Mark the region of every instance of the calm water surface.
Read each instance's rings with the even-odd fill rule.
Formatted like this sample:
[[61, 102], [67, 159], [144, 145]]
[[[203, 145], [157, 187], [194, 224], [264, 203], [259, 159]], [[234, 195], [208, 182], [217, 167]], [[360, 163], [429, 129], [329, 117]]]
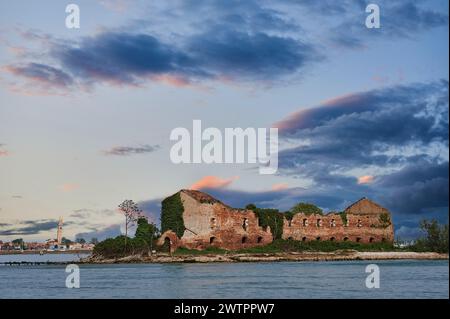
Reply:
[[[365, 268], [370, 262], [364, 261], [320, 262], [241, 263], [181, 264], [148, 264], [84, 265], [80, 266], [81, 278], [81, 287], [77, 289], [66, 289], [65, 284], [66, 274], [64, 266], [0, 266], [0, 298], [449, 298], [449, 261], [425, 261], [403, 260], [401, 261], [377, 261], [381, 274], [381, 288], [368, 290], [365, 286]], [[67, 254], [38, 256], [37, 255], [0, 256], [0, 262], [5, 261], [37, 260], [42, 261], [64, 261], [77, 260], [80, 256]]]

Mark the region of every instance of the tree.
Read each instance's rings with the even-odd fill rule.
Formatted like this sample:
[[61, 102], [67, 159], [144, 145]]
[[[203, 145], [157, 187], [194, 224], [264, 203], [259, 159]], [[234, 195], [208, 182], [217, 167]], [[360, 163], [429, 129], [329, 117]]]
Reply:
[[87, 241], [83, 238], [78, 238], [77, 237], [76, 242], [80, 244], [85, 244], [86, 242]]
[[71, 240], [66, 238], [67, 237], [62, 237], [61, 242], [61, 244], [66, 245], [66, 246], [71, 244], [72, 242]]
[[135, 239], [144, 241], [145, 242], [150, 252], [150, 254], [153, 249], [153, 242], [156, 237], [157, 237], [158, 231], [158, 230], [155, 224], [151, 223], [149, 223], [147, 218], [143, 216], [142, 216], [138, 219], [137, 223], [137, 227], [135, 235]]
[[440, 225], [434, 218], [430, 221], [425, 219], [420, 222], [420, 226], [421, 230], [425, 233], [425, 237], [418, 240], [416, 247], [419, 247], [419, 249], [423, 249], [431, 251], [440, 252], [444, 253], [449, 251], [449, 231], [448, 224]]
[[24, 240], [21, 238], [19, 238], [17, 239], [12, 240], [12, 243], [15, 245], [19, 245], [22, 250], [24, 247]]
[[125, 217], [125, 249], [127, 244], [128, 230], [130, 226], [134, 225], [141, 215], [141, 211], [138, 207], [136, 203], [135, 203], [131, 200], [125, 200], [118, 206], [120, 211]]
[[313, 204], [301, 202], [297, 204], [291, 209], [291, 212], [292, 214], [303, 213], [307, 215], [316, 214], [322, 215], [323, 213], [321, 209], [315, 205]]
[[99, 243], [98, 239], [95, 237], [93, 237], [90, 241], [91, 244], [96, 245]]
[[23, 240], [22, 238], [20, 238], [12, 240], [13, 245], [14, 244], [17, 244], [22, 245], [24, 241]]

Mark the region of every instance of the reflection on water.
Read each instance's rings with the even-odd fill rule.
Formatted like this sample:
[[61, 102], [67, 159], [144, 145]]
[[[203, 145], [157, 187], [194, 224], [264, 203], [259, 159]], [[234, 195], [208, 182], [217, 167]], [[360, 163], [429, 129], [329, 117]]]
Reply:
[[365, 265], [374, 262], [358, 261], [332, 262], [289, 262], [267, 263], [222, 263], [200, 264], [143, 264], [81, 265], [81, 289], [65, 289], [65, 266], [0, 266], [0, 298], [449, 298], [449, 278], [448, 261], [420, 261], [404, 260], [402, 261], [379, 261], [375, 262], [380, 268], [381, 276], [381, 288], [368, 290], [365, 286]]

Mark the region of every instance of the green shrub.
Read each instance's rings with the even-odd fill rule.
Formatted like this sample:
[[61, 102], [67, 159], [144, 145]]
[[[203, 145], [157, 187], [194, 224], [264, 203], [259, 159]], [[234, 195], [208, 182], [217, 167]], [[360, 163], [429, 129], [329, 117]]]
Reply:
[[420, 222], [420, 228], [424, 233], [426, 237], [420, 238], [416, 241], [416, 244], [411, 247], [412, 250], [417, 251], [429, 251], [443, 253], [449, 253], [449, 229], [448, 224], [441, 225], [434, 219], [430, 221], [425, 219]]
[[290, 211], [287, 216], [288, 217], [292, 218], [295, 214], [302, 213], [308, 216], [309, 215], [316, 214], [323, 215], [323, 211], [320, 208], [313, 204], [301, 202], [297, 204], [290, 210]]
[[[98, 243], [94, 248], [93, 254], [107, 258], [118, 258], [133, 255], [140, 254], [144, 255], [148, 254], [151, 248], [150, 243], [142, 238], [127, 238], [127, 242], [125, 246], [125, 236], [122, 235], [115, 238], [110, 238], [105, 240]], [[153, 247], [155, 247], [155, 242], [153, 242]]]
[[339, 214], [343, 223], [343, 225], [346, 225], [348, 221], [347, 217], [347, 213], [344, 211], [342, 212], [339, 213]]
[[178, 192], [162, 201], [161, 220], [161, 230], [163, 234], [166, 230], [171, 230], [175, 232], [180, 239], [183, 235], [185, 230], [183, 215], [184, 208], [181, 199], [180, 193]]

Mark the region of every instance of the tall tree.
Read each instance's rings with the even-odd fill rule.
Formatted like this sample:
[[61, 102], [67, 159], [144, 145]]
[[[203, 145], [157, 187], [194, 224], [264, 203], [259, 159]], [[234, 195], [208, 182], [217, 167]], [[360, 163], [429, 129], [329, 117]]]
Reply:
[[137, 227], [135, 235], [135, 238], [143, 240], [146, 243], [150, 253], [150, 255], [153, 248], [153, 242], [154, 240], [157, 236], [158, 230], [155, 224], [151, 223], [149, 223], [147, 218], [143, 216], [142, 216], [138, 219], [137, 223]]
[[134, 225], [141, 215], [141, 211], [142, 212], [134, 201], [130, 200], [125, 200], [118, 206], [120, 211], [125, 217], [125, 250], [127, 244], [128, 230], [130, 226]]

